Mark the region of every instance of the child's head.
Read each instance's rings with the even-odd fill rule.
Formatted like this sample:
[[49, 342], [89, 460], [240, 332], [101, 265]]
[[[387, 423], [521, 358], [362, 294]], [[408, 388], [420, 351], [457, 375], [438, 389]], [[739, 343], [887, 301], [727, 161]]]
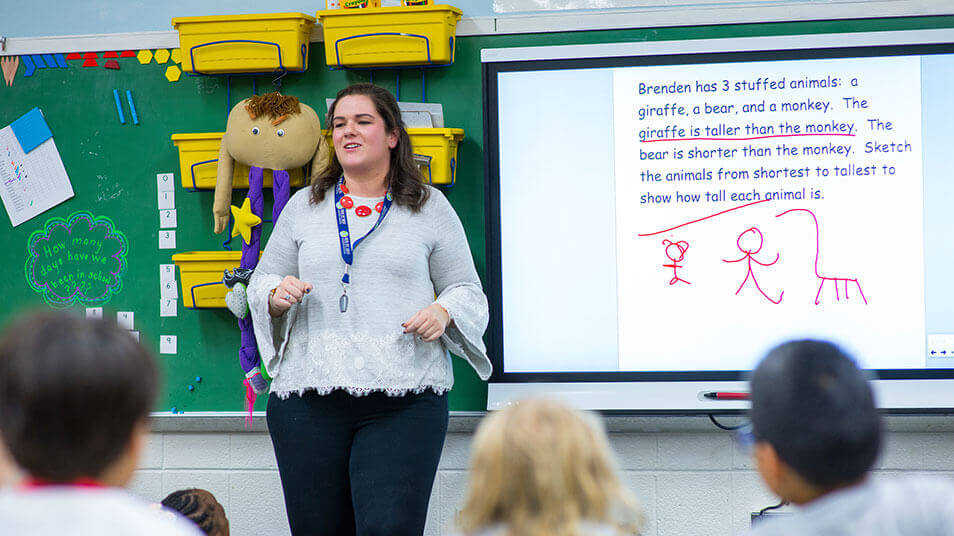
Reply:
[[206, 534], [210, 536], [229, 536], [229, 525], [224, 509], [211, 493], [202, 489], [185, 489], [173, 492], [162, 500], [161, 504], [165, 507], [176, 511], [192, 521]]
[[615, 523], [623, 529], [635, 532], [641, 516], [635, 500], [619, 481], [605, 434], [596, 420], [559, 402], [540, 398], [520, 402], [489, 415], [480, 425], [474, 439], [468, 495], [460, 515], [460, 524], [463, 531], [472, 532], [497, 523], [507, 525], [514, 534], [571, 534], [580, 521]]
[[806, 502], [831, 490], [855, 483], [864, 478], [876, 460], [881, 444], [881, 424], [870, 387], [864, 374], [840, 348], [827, 342], [803, 340], [783, 344], [771, 350], [755, 370], [751, 382], [752, 409], [750, 415], [756, 441], [755, 452], [757, 465], [767, 485], [782, 498], [798, 503]]
[[115, 485], [125, 485], [134, 470], [145, 422], [158, 389], [158, 373], [152, 357], [129, 333], [106, 321], [92, 320], [64, 312], [44, 312], [25, 316], [7, 326], [0, 340], [0, 434], [11, 456], [31, 477], [52, 482], [70, 482], [82, 479], [92, 479]]

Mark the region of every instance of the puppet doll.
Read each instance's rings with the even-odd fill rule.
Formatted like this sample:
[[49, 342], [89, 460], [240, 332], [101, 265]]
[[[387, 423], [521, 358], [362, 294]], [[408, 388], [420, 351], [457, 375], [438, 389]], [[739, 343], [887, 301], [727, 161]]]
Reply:
[[[246, 287], [259, 258], [262, 220], [264, 211], [263, 188], [268, 173], [272, 176], [274, 200], [272, 212], [272, 224], [276, 223], [290, 196], [289, 170], [300, 168], [311, 162], [310, 181], [318, 176], [329, 163], [330, 150], [321, 132], [320, 118], [312, 108], [299, 102], [296, 97], [282, 95], [276, 92], [249, 98], [238, 103], [230, 112], [219, 155], [213, 209], [215, 233], [220, 233], [228, 227], [230, 215], [234, 216], [233, 237], [241, 235], [243, 240], [240, 266], [232, 272], [226, 271], [223, 281], [230, 290], [225, 297], [228, 308], [237, 316], [241, 334], [240, 363], [246, 374], [245, 385], [249, 404], [254, 403], [255, 395], [264, 393], [267, 387], [260, 370], [260, 360], [246, 300]], [[234, 167], [236, 162], [250, 167], [248, 195], [241, 208], [230, 205]]]

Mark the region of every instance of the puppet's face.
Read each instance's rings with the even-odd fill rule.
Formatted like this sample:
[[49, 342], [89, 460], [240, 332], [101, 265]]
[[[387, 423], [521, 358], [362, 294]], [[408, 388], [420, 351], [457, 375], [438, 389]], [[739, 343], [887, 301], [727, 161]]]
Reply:
[[227, 145], [228, 152], [236, 161], [247, 165], [276, 170], [289, 170], [303, 166], [312, 159], [318, 146], [322, 141], [320, 121], [315, 111], [305, 104], [300, 104], [301, 113], [291, 114], [276, 124], [277, 119], [264, 114], [253, 119], [246, 109], [246, 101], [242, 101], [235, 106], [230, 113], [222, 143]]

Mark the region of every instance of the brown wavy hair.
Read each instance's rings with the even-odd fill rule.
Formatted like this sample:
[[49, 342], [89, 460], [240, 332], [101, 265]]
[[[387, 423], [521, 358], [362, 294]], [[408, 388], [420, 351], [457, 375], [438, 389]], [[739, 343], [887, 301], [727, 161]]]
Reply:
[[[358, 83], [349, 86], [339, 91], [333, 103], [329, 106], [326, 123], [331, 129], [336, 105], [344, 96], [361, 95], [368, 97], [374, 105], [377, 112], [385, 122], [386, 131], [398, 131], [398, 143], [390, 152], [390, 161], [386, 180], [395, 203], [409, 208], [414, 212], [419, 212], [429, 197], [429, 189], [424, 185], [421, 171], [414, 162], [411, 143], [395, 97], [388, 90], [369, 83]], [[331, 162], [312, 184], [311, 191], [311, 204], [317, 204], [323, 200], [327, 192], [335, 186], [343, 173], [342, 166], [333, 152]]]
[[297, 97], [291, 96], [284, 96], [277, 92], [262, 94], [261, 96], [255, 95], [249, 98], [245, 108], [249, 113], [253, 120], [258, 116], [266, 115], [270, 118], [276, 118], [287, 115], [301, 113], [300, 103]]

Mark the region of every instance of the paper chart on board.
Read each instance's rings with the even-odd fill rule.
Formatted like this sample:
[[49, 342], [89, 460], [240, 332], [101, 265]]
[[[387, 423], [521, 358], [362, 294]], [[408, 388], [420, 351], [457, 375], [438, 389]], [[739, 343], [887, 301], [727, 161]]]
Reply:
[[11, 222], [14, 227], [73, 197], [74, 193], [56, 145], [39, 109], [35, 108], [12, 124], [0, 130], [0, 196]]

